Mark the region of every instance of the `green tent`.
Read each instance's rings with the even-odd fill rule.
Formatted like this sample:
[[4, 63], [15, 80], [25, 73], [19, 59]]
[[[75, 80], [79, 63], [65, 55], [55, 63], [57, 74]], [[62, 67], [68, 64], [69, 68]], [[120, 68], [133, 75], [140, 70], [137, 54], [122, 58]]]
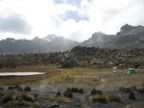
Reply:
[[136, 73], [136, 72], [135, 68], [129, 68], [127, 73], [129, 74]]

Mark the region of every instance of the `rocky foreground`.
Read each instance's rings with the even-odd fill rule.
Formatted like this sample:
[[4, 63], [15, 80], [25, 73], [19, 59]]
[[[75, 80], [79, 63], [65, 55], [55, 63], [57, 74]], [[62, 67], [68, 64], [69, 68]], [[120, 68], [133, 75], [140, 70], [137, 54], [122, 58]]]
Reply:
[[[136, 85], [130, 84], [132, 86], [126, 85], [125, 86], [119, 85], [115, 85], [107, 87], [86, 88], [74, 87], [63, 87], [48, 85], [43, 86], [38, 85], [26, 86], [26, 84], [18, 85], [4, 85], [0, 87], [0, 106], [3, 108], [9, 108], [16, 107], [21, 108], [19, 107], [30, 108], [97, 108], [95, 107], [102, 108], [143, 108], [144, 102], [144, 83], [143, 81], [140, 85]], [[105, 78], [105, 80], [112, 77], [118, 73], [112, 73], [114, 74], [105, 75], [101, 76], [101, 78]], [[134, 74], [131, 76], [143, 76], [143, 72], [139, 74]]]

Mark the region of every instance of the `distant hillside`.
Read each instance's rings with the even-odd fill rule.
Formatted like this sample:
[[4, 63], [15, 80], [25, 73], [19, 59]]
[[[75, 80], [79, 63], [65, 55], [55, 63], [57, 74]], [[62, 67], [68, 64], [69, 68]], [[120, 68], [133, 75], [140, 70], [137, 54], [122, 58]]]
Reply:
[[144, 27], [142, 26], [131, 26], [127, 24], [123, 26], [122, 25], [120, 32], [117, 33], [116, 36], [111, 45], [111, 47], [122, 48], [128, 47], [131, 48], [131, 47], [144, 48]]
[[131, 26], [127, 24], [123, 26], [122, 25], [120, 32], [119, 32], [115, 35], [109, 35], [99, 32], [93, 34], [92, 37], [82, 43], [81, 42], [81, 46], [92, 47], [100, 47], [117, 48], [144, 48], [144, 27], [142, 26]]
[[127, 24], [123, 25], [125, 26], [122, 26], [120, 31], [115, 35], [111, 35], [105, 34], [101, 32], [97, 32], [93, 33], [91, 37], [87, 40], [83, 41], [85, 42], [80, 43], [76, 41], [73, 41], [69, 39], [65, 39], [64, 37], [60, 37], [56, 35], [49, 35], [44, 38], [42, 38], [36, 37], [31, 40], [22, 39], [18, 40], [16, 40], [12, 38], [8, 38], [4, 40], [4, 39], [0, 41], [0, 53], [14, 53], [31, 52], [29, 53], [36, 52], [50, 52], [65, 51], [70, 50], [74, 47], [78, 46], [91, 47], [110, 48], [144, 48], [144, 27], [142, 26], [131, 26]]
[[1, 40], [0, 43], [0, 53], [13, 53], [30, 52], [40, 52], [38, 51], [45, 52], [49, 52], [64, 51], [69, 50], [74, 47], [80, 44], [78, 42], [63, 38], [64, 37], [59, 37], [55, 35], [50, 35], [46, 36], [47, 37], [40, 39], [42, 38], [35, 37], [34, 39], [30, 40], [23, 39], [17, 40], [16, 40], [12, 38], [8, 38], [4, 40]]
[[107, 44], [111, 43], [112, 41], [115, 37], [114, 35], [108, 35], [101, 32], [95, 32], [97, 33], [93, 33], [91, 38], [90, 38], [82, 43], [81, 46], [94, 47], [92, 46], [97, 47], [107, 47]]

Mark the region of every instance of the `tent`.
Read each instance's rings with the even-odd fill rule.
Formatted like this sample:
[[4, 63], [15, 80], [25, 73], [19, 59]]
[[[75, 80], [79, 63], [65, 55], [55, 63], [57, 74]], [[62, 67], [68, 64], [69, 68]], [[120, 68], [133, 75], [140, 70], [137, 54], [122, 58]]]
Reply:
[[129, 68], [127, 73], [129, 74], [136, 73], [136, 72], [135, 68]]
[[113, 67], [113, 72], [117, 72], [118, 68], [117, 67]]

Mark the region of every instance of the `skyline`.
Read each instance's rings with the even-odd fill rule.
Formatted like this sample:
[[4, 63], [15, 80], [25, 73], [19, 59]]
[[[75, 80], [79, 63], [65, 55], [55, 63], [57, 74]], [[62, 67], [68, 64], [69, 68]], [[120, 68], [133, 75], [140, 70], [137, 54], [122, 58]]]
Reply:
[[143, 15], [144, 7], [144, 1], [142, 0], [123, 0], [119, 1], [113, 0], [0, 0], [0, 39], [4, 39], [8, 37], [18, 39], [32, 39], [32, 38], [37, 36], [41, 38], [42, 38], [50, 34], [55, 34], [59, 36], [63, 36], [70, 39], [74, 40], [81, 41], [88, 39], [95, 32], [101, 31], [107, 34], [116, 34], [116, 32], [120, 31], [120, 27], [127, 23], [134, 26], [140, 25], [144, 26], [144, 18], [143, 20], [144, 14]]

